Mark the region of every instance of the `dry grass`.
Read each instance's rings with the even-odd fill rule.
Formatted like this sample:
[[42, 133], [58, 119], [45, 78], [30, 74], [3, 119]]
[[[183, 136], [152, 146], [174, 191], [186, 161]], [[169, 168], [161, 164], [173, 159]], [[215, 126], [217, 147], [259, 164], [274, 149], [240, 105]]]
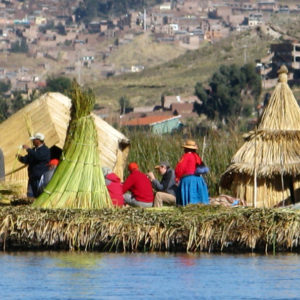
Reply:
[[186, 50], [177, 46], [164, 43], [157, 43], [153, 41], [153, 39], [149, 33], [145, 33], [135, 37], [132, 41], [127, 44], [120, 45], [117, 50], [113, 52], [108, 58], [106, 62], [114, 65], [118, 69], [123, 68], [121, 67], [129, 68], [133, 65], [142, 65], [146, 67], [151, 67], [159, 65], [171, 60], [186, 52]]
[[251, 251], [262, 252], [293, 251], [298, 252], [300, 248], [300, 214], [292, 211], [275, 209], [229, 208], [195, 205], [182, 208], [144, 209], [135, 208], [91, 210], [40, 210], [25, 206], [0, 208], [0, 246], [3, 250], [24, 249], [57, 249], [100, 251], [173, 251], [196, 252], [202, 251], [213, 252], [227, 251], [236, 252]]

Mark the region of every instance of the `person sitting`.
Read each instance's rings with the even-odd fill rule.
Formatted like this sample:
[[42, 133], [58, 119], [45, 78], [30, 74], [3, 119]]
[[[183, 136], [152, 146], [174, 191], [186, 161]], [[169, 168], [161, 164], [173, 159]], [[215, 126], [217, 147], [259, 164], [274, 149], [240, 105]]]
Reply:
[[155, 167], [162, 176], [161, 181], [155, 178], [153, 172], [148, 172], [147, 174], [149, 178], [152, 183], [153, 188], [157, 191], [155, 195], [153, 206], [156, 207], [161, 207], [164, 205], [175, 205], [176, 203], [176, 192], [177, 186], [175, 180], [175, 175], [174, 170], [170, 167], [168, 162], [160, 162], [160, 164], [156, 166]]
[[196, 152], [198, 148], [195, 141], [191, 140], [187, 140], [183, 145], [184, 153], [179, 161], [176, 166], [175, 171], [176, 179], [179, 183], [176, 196], [176, 204], [182, 206], [189, 204], [194, 204], [198, 203], [209, 204], [209, 199], [207, 186], [202, 176], [198, 175], [195, 175], [196, 168], [202, 164], [202, 160]]
[[59, 159], [55, 158], [53, 158], [49, 161], [48, 166], [49, 170], [45, 172], [41, 177], [38, 187], [38, 192], [41, 194], [44, 190], [45, 188], [48, 184], [53, 176], [56, 169], [59, 163]]
[[[123, 184], [123, 190], [125, 203], [131, 206], [140, 207], [152, 207], [154, 197], [151, 183], [147, 176], [139, 170], [138, 164], [136, 162], [132, 162], [128, 164], [128, 169], [130, 174], [127, 178]], [[132, 193], [125, 193], [129, 191]]]
[[105, 179], [105, 183], [109, 193], [111, 199], [114, 206], [120, 207], [124, 206], [124, 201], [122, 185], [120, 178], [114, 173], [113, 173], [111, 169], [107, 167], [102, 167], [102, 171]]

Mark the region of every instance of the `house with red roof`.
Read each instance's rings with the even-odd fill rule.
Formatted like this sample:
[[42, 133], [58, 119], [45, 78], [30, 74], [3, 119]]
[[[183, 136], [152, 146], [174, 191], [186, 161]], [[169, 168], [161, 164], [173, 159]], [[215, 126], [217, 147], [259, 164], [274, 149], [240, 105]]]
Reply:
[[181, 119], [181, 115], [174, 116], [162, 115], [153, 115], [151, 116], [146, 116], [134, 118], [127, 120], [121, 121], [121, 125], [130, 128], [134, 128], [138, 129], [149, 130], [153, 133], [159, 134], [170, 133], [180, 129], [182, 126], [182, 124], [180, 120]]

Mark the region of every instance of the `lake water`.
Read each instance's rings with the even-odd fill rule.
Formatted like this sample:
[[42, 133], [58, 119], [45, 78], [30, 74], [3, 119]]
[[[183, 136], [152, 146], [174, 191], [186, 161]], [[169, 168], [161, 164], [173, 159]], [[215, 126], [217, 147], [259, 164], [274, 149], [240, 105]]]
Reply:
[[251, 254], [247, 255], [212, 254], [199, 254], [195, 255], [181, 254], [129, 254], [48, 252], [22, 252], [0, 253], [0, 300], [28, 299], [32, 300], [40, 299], [172, 299], [300, 299], [300, 255], [295, 254], [268, 256]]

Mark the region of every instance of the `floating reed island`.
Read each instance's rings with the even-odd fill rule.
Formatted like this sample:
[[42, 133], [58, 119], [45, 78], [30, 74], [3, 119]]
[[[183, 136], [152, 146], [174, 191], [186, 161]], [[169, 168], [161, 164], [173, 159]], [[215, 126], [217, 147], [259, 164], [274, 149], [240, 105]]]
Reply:
[[107, 208], [96, 210], [62, 209], [39, 209], [29, 206], [6, 206], [0, 207], [0, 246], [2, 250], [78, 250], [116, 252], [135, 252], [158, 251], [183, 252], [266, 252], [300, 252], [300, 212], [286, 209], [258, 209], [241, 207], [229, 208], [218, 206], [193, 205], [185, 207], [175, 207], [142, 209], [129, 207], [120, 209]]

